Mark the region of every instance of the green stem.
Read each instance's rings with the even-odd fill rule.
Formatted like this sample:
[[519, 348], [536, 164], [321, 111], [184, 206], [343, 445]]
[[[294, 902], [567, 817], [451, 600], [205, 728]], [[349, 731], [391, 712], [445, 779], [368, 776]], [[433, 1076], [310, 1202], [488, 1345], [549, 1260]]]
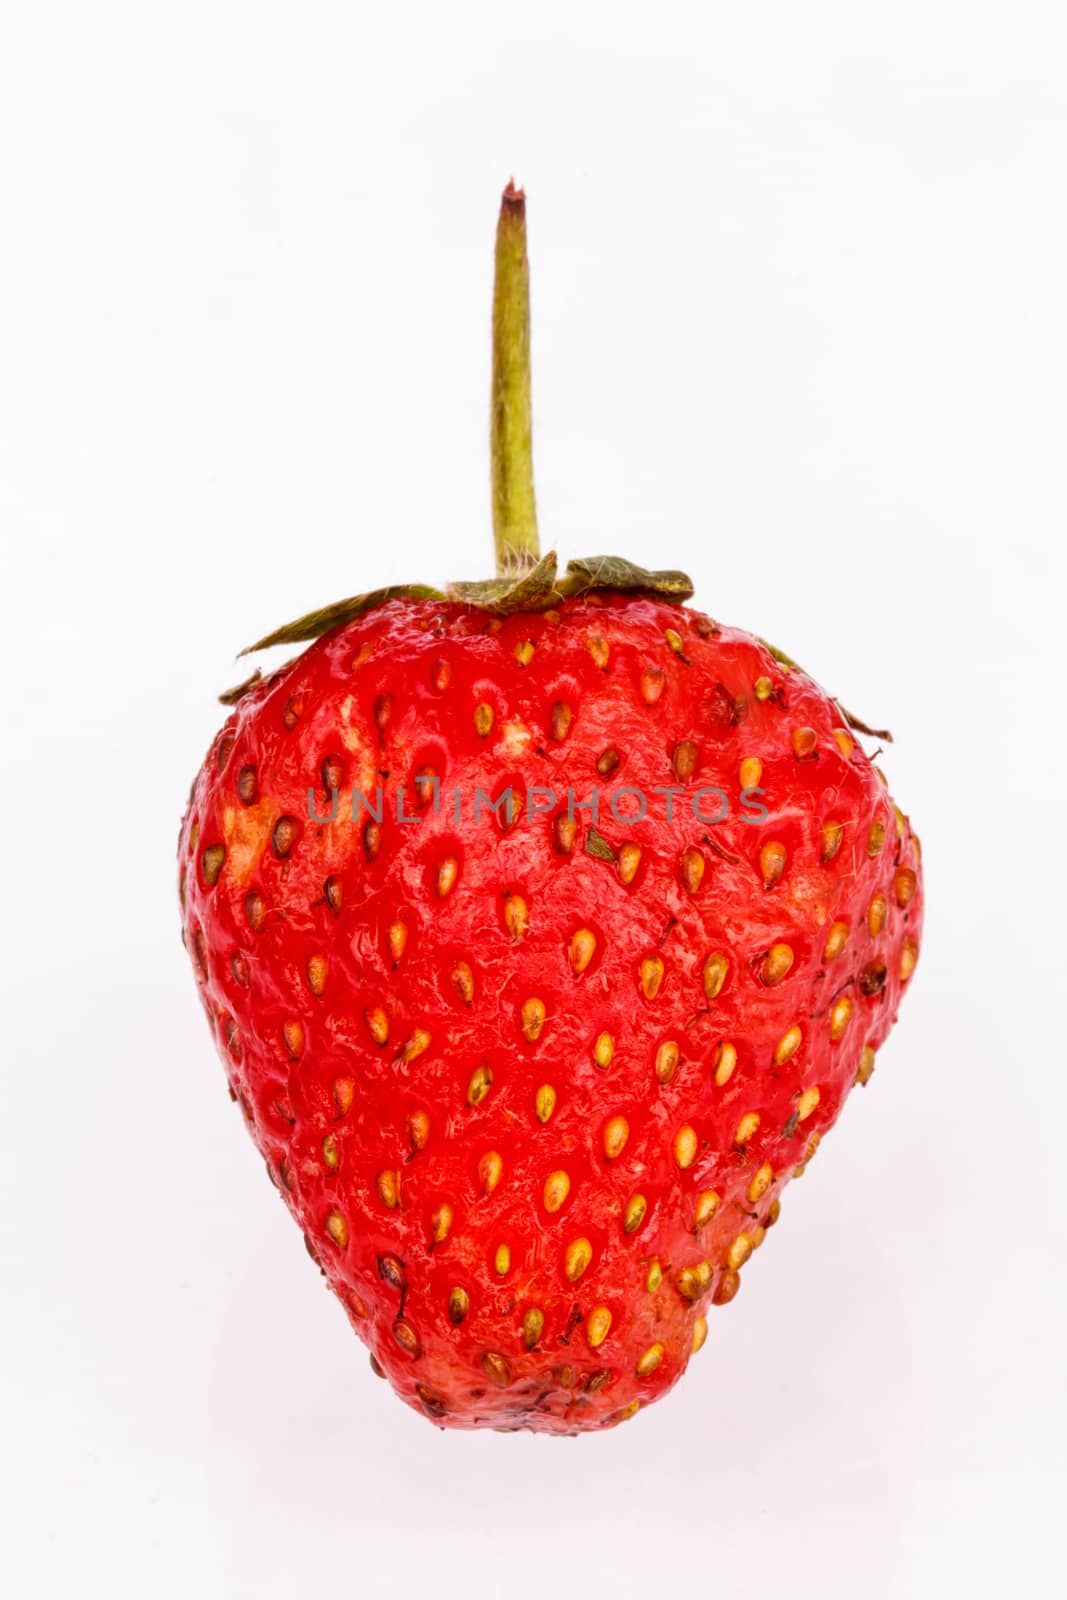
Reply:
[[525, 196], [510, 180], [503, 194], [496, 238], [492, 344], [493, 348], [491, 408], [491, 487], [497, 575], [523, 573], [536, 563], [540, 553], [533, 479], [530, 362], [529, 274], [526, 247]]

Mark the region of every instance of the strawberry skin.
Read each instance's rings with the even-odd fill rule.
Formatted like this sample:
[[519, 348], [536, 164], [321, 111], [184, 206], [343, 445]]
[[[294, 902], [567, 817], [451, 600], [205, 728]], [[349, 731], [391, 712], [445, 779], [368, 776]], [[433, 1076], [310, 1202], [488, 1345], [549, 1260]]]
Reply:
[[[234, 1097], [328, 1284], [399, 1396], [442, 1425], [572, 1433], [616, 1424], [669, 1390], [706, 1337], [711, 1309], [734, 1299], [743, 1266], [777, 1218], [782, 1187], [811, 1157], [855, 1081], [866, 1082], [916, 961], [923, 913], [918, 841], [833, 701], [798, 669], [786, 670], [759, 640], [667, 601], [608, 593], [498, 620], [454, 602], [392, 601], [328, 635], [239, 701], [196, 779], [179, 841], [183, 935]], [[512, 788], [519, 800], [513, 826], [474, 799]], [[383, 785], [381, 823], [350, 814], [353, 785], [371, 801]], [[636, 799], [609, 801], [623, 786], [646, 797], [647, 816], [633, 821]], [[599, 817], [569, 806], [598, 790]]]

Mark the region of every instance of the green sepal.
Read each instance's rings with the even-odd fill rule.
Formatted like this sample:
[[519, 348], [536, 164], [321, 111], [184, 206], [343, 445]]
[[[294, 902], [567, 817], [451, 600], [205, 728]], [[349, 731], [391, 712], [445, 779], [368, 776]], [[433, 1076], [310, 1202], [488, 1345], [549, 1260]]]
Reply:
[[560, 587], [561, 593], [567, 595], [606, 589], [627, 592], [638, 592], [680, 602], [690, 598], [694, 592], [693, 582], [685, 572], [674, 570], [648, 570], [620, 558], [607, 555], [568, 561], [567, 574]]
[[548, 552], [531, 568], [520, 576], [499, 578], [478, 582], [457, 582], [448, 584], [447, 595], [449, 599], [502, 617], [523, 610], [534, 611], [548, 609], [560, 596], [556, 585], [557, 557], [555, 552]]
[[312, 641], [354, 620], [365, 613], [395, 599], [426, 600], [442, 600], [446, 598], [443, 592], [430, 586], [413, 584], [409, 585], [394, 585], [341, 601], [307, 614], [291, 623], [284, 625], [240, 652], [243, 656], [281, 644]]

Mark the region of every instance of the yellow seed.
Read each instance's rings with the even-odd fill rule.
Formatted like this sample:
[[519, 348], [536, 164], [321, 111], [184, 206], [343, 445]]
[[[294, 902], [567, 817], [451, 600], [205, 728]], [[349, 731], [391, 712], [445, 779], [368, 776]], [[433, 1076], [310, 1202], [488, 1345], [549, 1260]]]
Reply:
[[874, 1071], [875, 1057], [874, 1050], [869, 1046], [865, 1046], [861, 1054], [859, 1065], [857, 1071], [857, 1081], [862, 1085], [866, 1085]]
[[485, 1352], [480, 1359], [480, 1366], [487, 1377], [500, 1388], [505, 1388], [510, 1381], [510, 1367], [505, 1357], [494, 1352]]
[[568, 855], [572, 853], [577, 834], [577, 823], [575, 819], [565, 814], [561, 814], [556, 817], [553, 828], [556, 850], [561, 854]]
[[621, 1423], [631, 1419], [640, 1409], [640, 1401], [635, 1399], [615, 1414], [615, 1422]]
[[692, 1304], [699, 1299], [709, 1286], [712, 1278], [711, 1262], [705, 1261], [692, 1268], [683, 1268], [676, 1276], [675, 1282], [680, 1294]]
[[880, 852], [884, 844], [886, 830], [884, 822], [877, 818], [871, 822], [867, 843], [867, 855], [872, 858]]
[[787, 943], [777, 943], [772, 945], [763, 962], [760, 972], [761, 982], [766, 986], [774, 986], [783, 980], [790, 970], [794, 961], [794, 952]]
[[467, 1093], [468, 1105], [475, 1106], [484, 1101], [490, 1090], [493, 1081], [491, 1069], [484, 1063], [475, 1069], [469, 1081]]
[[657, 1293], [662, 1281], [662, 1270], [658, 1258], [653, 1258], [650, 1264], [646, 1278], [646, 1291], [651, 1294]]
[[349, 1078], [339, 1078], [334, 1081], [333, 1088], [333, 1096], [338, 1115], [342, 1117], [346, 1115], [354, 1102], [355, 1092], [355, 1086], [353, 1080]]
[[918, 945], [911, 937], [905, 939], [900, 958], [900, 980], [905, 983], [911, 975], [917, 962], [918, 954]]
[[320, 997], [324, 990], [327, 976], [328, 966], [326, 957], [320, 954], [314, 954], [308, 959], [307, 970], [308, 984], [313, 994]]
[[782, 1065], [794, 1055], [802, 1042], [802, 1031], [799, 1025], [793, 1024], [779, 1040], [774, 1052], [774, 1061], [776, 1065]]
[[528, 922], [528, 908], [527, 903], [523, 897], [517, 894], [510, 894], [505, 898], [504, 913], [505, 925], [512, 939], [517, 941], [525, 935]]
[[658, 1342], [649, 1346], [638, 1359], [636, 1366], [636, 1374], [642, 1377], [650, 1375], [660, 1364], [664, 1355], [664, 1346]]
[[610, 1119], [605, 1126], [603, 1134], [603, 1144], [606, 1157], [609, 1161], [617, 1158], [625, 1147], [629, 1136], [629, 1124], [625, 1117], [619, 1115]]
[[665, 639], [672, 652], [681, 655], [684, 649], [683, 642], [677, 631], [671, 628], [666, 628], [664, 635]]
[[582, 927], [573, 935], [570, 942], [569, 957], [572, 970], [577, 975], [584, 973], [590, 964], [596, 951], [596, 938], [590, 929]]
[[570, 1189], [570, 1178], [566, 1171], [558, 1170], [549, 1174], [545, 1181], [543, 1195], [545, 1209], [552, 1214], [559, 1211], [567, 1199]]
[[847, 996], [841, 996], [834, 1004], [830, 1013], [830, 1037], [832, 1041], [838, 1041], [846, 1031], [852, 1016], [852, 1000]]
[[556, 1106], [557, 1096], [554, 1087], [550, 1084], [544, 1084], [538, 1088], [535, 1099], [535, 1107], [538, 1120], [544, 1123], [550, 1119]]
[[[435, 662], [431, 672], [431, 683], [436, 690], [442, 691], [448, 686], [452, 677], [452, 667], [450, 663], [442, 659]], [[353, 669], [370, 657], [368, 651], [368, 655], [363, 657], [363, 661], [358, 658], [352, 662]]]
[[515, 646], [514, 655], [520, 667], [526, 667], [533, 658], [536, 648], [533, 642], [529, 640], [522, 640]]
[[690, 1125], [686, 1124], [677, 1131], [673, 1143], [673, 1150], [675, 1162], [680, 1169], [684, 1170], [691, 1166], [696, 1157], [698, 1150], [698, 1141], [696, 1133]]
[[685, 783], [691, 778], [696, 769], [698, 757], [696, 745], [691, 740], [683, 740], [675, 746], [672, 757], [672, 765], [674, 773], [680, 783]]
[[812, 1086], [804, 1091], [800, 1096], [796, 1104], [796, 1110], [798, 1121], [804, 1121], [810, 1116], [820, 1102], [820, 1093], [818, 1087]]
[[829, 931], [823, 952], [823, 959], [828, 962], [837, 958], [843, 951], [847, 942], [849, 931], [848, 925], [841, 921], [834, 921]]
[[469, 1297], [467, 1293], [462, 1287], [456, 1286], [450, 1290], [448, 1301], [448, 1316], [454, 1326], [458, 1326], [464, 1321], [469, 1309]]
[[607, 642], [601, 637], [591, 637], [588, 642], [588, 650], [596, 666], [602, 669], [607, 666], [610, 655], [610, 648]]
[[737, 1058], [736, 1049], [732, 1043], [722, 1041], [717, 1045], [713, 1058], [713, 1063], [715, 1082], [720, 1087], [728, 1081], [736, 1066]]
[[410, 1113], [407, 1119], [407, 1127], [409, 1139], [413, 1151], [418, 1151], [425, 1147], [429, 1135], [430, 1121], [428, 1114], [423, 1110], [417, 1110]]
[[522, 1030], [525, 1038], [530, 1042], [535, 1042], [539, 1037], [545, 1021], [546, 1009], [543, 1001], [535, 996], [526, 1000], [523, 1004], [521, 1013], [522, 1019]]
[[694, 1220], [696, 1228], [701, 1228], [715, 1215], [720, 1203], [720, 1197], [716, 1191], [708, 1190], [700, 1193], [695, 1207]]
[[760, 676], [754, 681], [753, 690], [757, 701], [762, 703], [770, 699], [774, 692], [774, 686], [772, 680], [766, 676]]
[[443, 1203], [434, 1210], [432, 1218], [432, 1231], [434, 1242], [439, 1243], [443, 1242], [450, 1232], [454, 1218], [453, 1208], [448, 1203]]
[[497, 1247], [494, 1258], [494, 1266], [496, 1273], [500, 1276], [506, 1276], [510, 1269], [511, 1263], [511, 1256], [509, 1247], [504, 1243]]
[[479, 1180], [484, 1193], [489, 1194], [493, 1192], [499, 1183], [503, 1169], [503, 1161], [501, 1156], [496, 1150], [490, 1150], [480, 1158], [478, 1166]]
[[444, 897], [448, 895], [454, 887], [458, 877], [459, 868], [458, 863], [454, 857], [447, 857], [439, 865], [437, 875], [437, 892], [439, 896]]
[[647, 1213], [647, 1200], [643, 1194], [635, 1194], [628, 1200], [624, 1212], [623, 1224], [625, 1233], [629, 1234], [637, 1230], [643, 1222]]
[[612, 1317], [610, 1309], [602, 1305], [594, 1308], [587, 1319], [586, 1328], [586, 1335], [589, 1346], [594, 1349], [599, 1347], [605, 1340], [611, 1327]]
[[606, 1070], [612, 1063], [614, 1056], [614, 1041], [612, 1035], [606, 1031], [599, 1034], [594, 1044], [593, 1055], [596, 1066], [602, 1070]]
[[640, 978], [642, 991], [646, 999], [651, 1000], [656, 998], [662, 983], [665, 970], [663, 960], [657, 955], [644, 958], [641, 963], [640, 970]]
[[756, 1205], [772, 1184], [774, 1175], [770, 1163], [764, 1163], [753, 1176], [747, 1191], [749, 1202]]
[[348, 1224], [344, 1215], [338, 1209], [332, 1209], [329, 1214], [326, 1223], [327, 1232], [335, 1244], [342, 1249], [347, 1245], [349, 1234]]
[[304, 1044], [304, 1031], [302, 1026], [297, 1020], [288, 1020], [282, 1024], [282, 1035], [286, 1050], [292, 1060], [297, 1060], [302, 1053]]
[[456, 963], [451, 972], [450, 977], [452, 984], [460, 998], [466, 1003], [470, 1004], [474, 995], [474, 979], [472, 969], [466, 961], [461, 960]]
[[340, 1145], [335, 1135], [327, 1134], [324, 1138], [322, 1144], [323, 1158], [327, 1167], [331, 1170], [336, 1170], [340, 1161]]
[[531, 1307], [525, 1313], [523, 1319], [523, 1341], [526, 1349], [531, 1350], [535, 1348], [541, 1339], [544, 1323], [544, 1313], [539, 1307]]
[[225, 847], [219, 844], [206, 847], [201, 858], [201, 866], [205, 885], [209, 888], [214, 887], [218, 880], [226, 855]]
[[781, 878], [786, 866], [787, 854], [785, 846], [779, 841], [769, 841], [762, 846], [760, 853], [760, 871], [765, 890], [774, 887]]
[[843, 836], [842, 824], [836, 821], [830, 820], [823, 823], [821, 830], [821, 858], [823, 862], [828, 862], [834, 859], [840, 848]]
[[389, 1025], [387, 1016], [383, 1009], [379, 1007], [369, 1009], [365, 1014], [366, 1025], [373, 1041], [379, 1046], [383, 1046], [388, 1042], [389, 1032]]
[[703, 1346], [707, 1337], [708, 1326], [706, 1319], [702, 1316], [698, 1316], [693, 1323], [691, 1349], [693, 1354], [697, 1353]]
[[388, 942], [391, 959], [394, 965], [400, 961], [405, 951], [408, 935], [406, 924], [397, 921], [388, 928]]
[[722, 952], [715, 952], [706, 960], [703, 971], [703, 986], [706, 999], [710, 1002], [715, 1000], [723, 989], [728, 972], [728, 959]]
[[742, 789], [751, 789], [759, 786], [763, 770], [763, 763], [758, 757], [750, 756], [742, 759], [739, 765], [739, 781]]
[[734, 1137], [734, 1143], [739, 1146], [744, 1146], [754, 1136], [760, 1125], [760, 1118], [758, 1113], [752, 1111], [744, 1113], [738, 1122]]
[[480, 737], [485, 738], [492, 729], [494, 717], [493, 709], [488, 703], [482, 702], [475, 707], [474, 719], [476, 731]]
[[754, 1252], [762, 1243], [765, 1236], [765, 1230], [763, 1226], [757, 1224], [749, 1230], [751, 1247]]
[[701, 851], [694, 847], [689, 847], [682, 853], [680, 868], [681, 881], [688, 893], [694, 894], [699, 890], [705, 871], [705, 859]]
[[388, 1208], [394, 1209], [399, 1205], [400, 1193], [400, 1174], [394, 1170], [383, 1170], [377, 1174], [376, 1185], [380, 1198]]
[[872, 897], [868, 909], [867, 919], [869, 932], [875, 938], [883, 931], [888, 913], [888, 903], [885, 895], [879, 891]]
[[410, 1063], [424, 1053], [431, 1043], [431, 1035], [426, 1029], [415, 1028], [403, 1047], [401, 1054], [402, 1060], [406, 1063]]
[[816, 754], [817, 736], [814, 730], [808, 727], [797, 727], [792, 730], [791, 741], [795, 757], [799, 760], [812, 760]]
[[559, 701], [553, 705], [550, 717], [550, 729], [551, 737], [557, 741], [562, 741], [566, 736], [570, 728], [573, 718], [572, 708], [565, 701]]
[[662, 1084], [669, 1083], [675, 1075], [680, 1057], [679, 1047], [675, 1041], [669, 1040], [662, 1043], [658, 1048], [655, 1061], [655, 1075], [658, 1082]]
[[907, 831], [907, 819], [899, 807], [894, 804], [893, 808], [896, 834], [899, 839], [903, 840]]
[[580, 1279], [590, 1265], [592, 1258], [592, 1246], [588, 1238], [579, 1237], [569, 1244], [565, 1253], [564, 1270], [568, 1281], [575, 1282]]
[[727, 1264], [731, 1271], [737, 1271], [747, 1259], [751, 1252], [751, 1241], [747, 1233], [741, 1232], [733, 1241], [727, 1254]]
[[662, 669], [658, 667], [649, 667], [642, 672], [640, 682], [642, 695], [646, 703], [650, 705], [657, 703], [662, 694], [665, 681]]
[[846, 760], [850, 760], [853, 752], [854, 743], [849, 733], [843, 728], [833, 729], [833, 738], [840, 752]]
[[626, 843], [621, 848], [619, 852], [617, 867], [619, 878], [624, 885], [629, 885], [633, 881], [641, 861], [641, 850], [636, 844]]
[[894, 875], [893, 884], [894, 894], [898, 905], [905, 908], [913, 898], [917, 885], [917, 875], [912, 869], [905, 867], [900, 867]]

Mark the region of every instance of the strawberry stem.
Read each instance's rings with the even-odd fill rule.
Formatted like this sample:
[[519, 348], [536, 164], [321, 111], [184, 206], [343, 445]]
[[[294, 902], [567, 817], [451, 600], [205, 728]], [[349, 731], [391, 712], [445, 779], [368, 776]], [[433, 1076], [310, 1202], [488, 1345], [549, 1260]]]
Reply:
[[526, 246], [525, 195], [511, 179], [503, 193], [496, 238], [492, 344], [491, 441], [491, 488], [497, 576], [520, 574], [534, 565], [540, 555], [533, 477], [530, 365], [529, 273]]

